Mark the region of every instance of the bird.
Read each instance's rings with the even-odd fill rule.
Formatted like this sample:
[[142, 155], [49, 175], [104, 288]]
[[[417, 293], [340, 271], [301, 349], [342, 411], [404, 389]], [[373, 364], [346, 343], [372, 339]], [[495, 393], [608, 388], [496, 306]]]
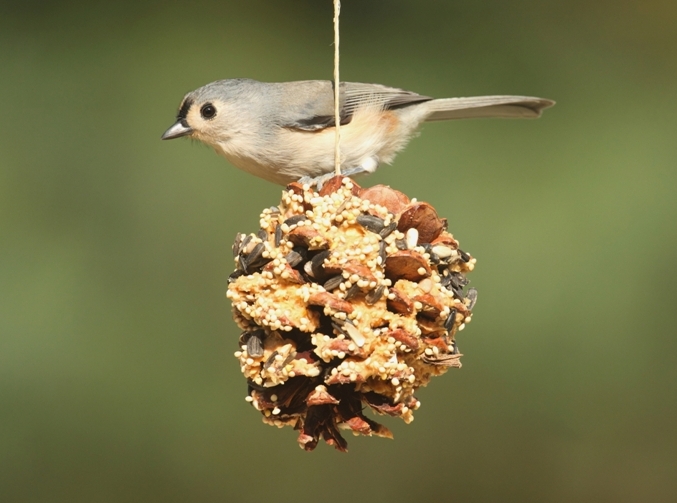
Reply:
[[[295, 181], [320, 185], [335, 174], [335, 123], [334, 82], [327, 80], [312, 80], [274, 83], [242, 78], [215, 81], [186, 94], [181, 102], [175, 122], [162, 136], [163, 141], [187, 136], [208, 145], [239, 169], [276, 184], [285, 185]], [[554, 101], [538, 97], [501, 95], [436, 99], [413, 92], [378, 84], [339, 82], [341, 172], [345, 177], [374, 172], [381, 163], [390, 164], [398, 152], [403, 149], [422, 123], [456, 119], [491, 117], [516, 118], [538, 118], [543, 110], [554, 105]]]

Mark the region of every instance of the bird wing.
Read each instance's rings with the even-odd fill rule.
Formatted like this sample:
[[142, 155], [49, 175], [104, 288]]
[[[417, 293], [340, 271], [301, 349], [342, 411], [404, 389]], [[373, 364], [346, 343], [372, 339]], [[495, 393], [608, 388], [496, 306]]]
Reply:
[[350, 83], [345, 83], [344, 87], [345, 101], [344, 108], [348, 111], [353, 112], [357, 109], [366, 106], [370, 106], [379, 107], [383, 109], [392, 109], [404, 107], [414, 104], [432, 100], [432, 98], [408, 91], [376, 84]]
[[[286, 128], [307, 131], [318, 131], [335, 126], [333, 81], [303, 81], [287, 83], [290, 87], [284, 95], [293, 97], [291, 102], [285, 103], [285, 109], [291, 113], [281, 118], [281, 126]], [[371, 107], [385, 110], [399, 108], [414, 104], [432, 100], [432, 98], [400, 89], [374, 84], [345, 82], [340, 84], [340, 125], [349, 124], [353, 115], [360, 108]]]

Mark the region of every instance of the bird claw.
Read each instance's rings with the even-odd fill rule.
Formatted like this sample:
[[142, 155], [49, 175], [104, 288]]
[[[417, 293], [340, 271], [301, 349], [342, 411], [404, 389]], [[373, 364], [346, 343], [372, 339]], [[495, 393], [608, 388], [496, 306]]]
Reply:
[[[320, 191], [325, 183], [337, 175], [333, 172], [315, 177], [305, 176], [300, 178], [297, 182], [303, 185], [307, 184], [312, 187], [316, 187], [316, 191]], [[373, 169], [366, 169], [362, 166], [358, 166], [352, 168], [342, 169], [341, 175], [345, 177], [349, 177], [373, 172]]]
[[305, 176], [300, 178], [297, 182], [303, 185], [308, 185], [312, 187], [315, 187], [317, 191], [320, 191], [325, 183], [336, 175], [332, 172], [316, 177]]

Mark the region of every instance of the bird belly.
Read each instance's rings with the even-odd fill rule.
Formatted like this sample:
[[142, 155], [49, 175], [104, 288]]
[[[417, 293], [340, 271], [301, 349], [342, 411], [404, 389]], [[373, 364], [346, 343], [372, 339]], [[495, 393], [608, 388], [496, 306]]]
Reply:
[[[251, 137], [246, 142], [247, 149], [237, 145], [241, 142], [234, 138], [226, 143], [216, 145], [215, 150], [238, 168], [266, 180], [283, 185], [297, 180], [302, 177], [317, 177], [335, 171], [335, 128], [331, 127], [316, 131], [303, 131], [296, 129], [281, 128], [267, 139], [258, 138], [256, 149], [252, 149]], [[398, 111], [388, 111], [367, 108], [356, 111], [350, 123], [340, 127], [341, 140], [340, 147], [342, 168], [346, 170], [362, 167], [366, 171], [374, 172], [379, 162], [391, 162], [397, 152], [404, 147], [419, 121], [403, 120]]]
[[[356, 111], [350, 123], [340, 127], [340, 147], [342, 168], [349, 169], [364, 165], [369, 167], [368, 171], [374, 171], [379, 160], [385, 162], [390, 162], [394, 156], [404, 145], [410, 136], [410, 131], [402, 131], [400, 119], [394, 111], [368, 110]], [[335, 127], [313, 132], [294, 130], [283, 130], [279, 137], [279, 153], [284, 150], [290, 174], [304, 176], [319, 176], [333, 171], [335, 164]]]

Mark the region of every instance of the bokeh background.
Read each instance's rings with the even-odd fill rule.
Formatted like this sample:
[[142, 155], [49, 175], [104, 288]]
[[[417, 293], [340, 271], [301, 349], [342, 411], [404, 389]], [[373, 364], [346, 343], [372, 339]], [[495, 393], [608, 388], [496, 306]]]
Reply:
[[411, 426], [385, 417], [396, 439], [352, 438], [346, 456], [322, 444], [311, 454], [297, 448], [295, 432], [262, 425], [259, 414], [244, 401], [246, 387], [233, 354], [238, 336], [225, 295], [235, 232], [256, 230], [260, 210], [279, 201], [280, 188], [239, 172], [207, 148], [189, 141], [160, 142], [184, 93], [215, 79], [245, 76], [267, 81], [332, 78], [331, 0], [174, 2], [151, 0], [24, 2], [0, 2], [0, 493], [5, 502], [260, 502], [427, 501], [614, 502], [675, 501], [677, 490], [677, 128], [677, 3], [664, 0], [622, 1], [522, 1], [344, 0], [342, 16], [342, 79], [389, 84], [437, 97], [489, 94], [527, 94], [557, 99], [558, 105], [538, 121], [477, 120], [427, 125], [395, 163], [360, 183], [386, 183], [433, 204], [450, 220], [450, 229], [480, 262], [470, 278], [480, 294], [473, 323], [458, 336], [465, 363], [418, 393], [423, 404]]

